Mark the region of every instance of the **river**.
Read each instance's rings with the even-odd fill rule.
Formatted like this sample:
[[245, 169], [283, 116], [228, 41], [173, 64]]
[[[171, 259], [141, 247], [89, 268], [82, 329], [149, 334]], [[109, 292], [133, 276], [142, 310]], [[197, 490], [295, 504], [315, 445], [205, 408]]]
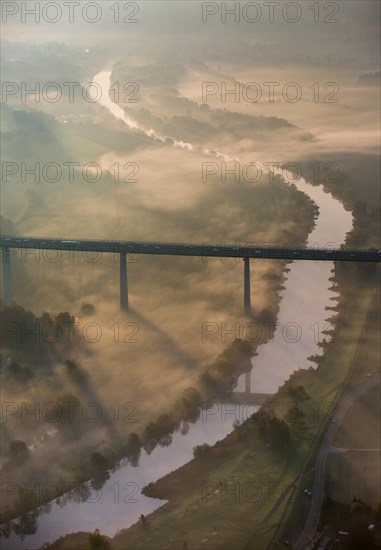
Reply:
[[[90, 490], [90, 499], [83, 503], [69, 502], [63, 508], [52, 501], [49, 512], [42, 512], [38, 519], [38, 530], [34, 535], [26, 536], [23, 541], [14, 535], [1, 541], [2, 550], [35, 550], [45, 542], [51, 542], [63, 535], [77, 531], [94, 531], [97, 527], [106, 535], [112, 536], [119, 530], [135, 523], [141, 513], [145, 515], [163, 505], [163, 501], [146, 497], [140, 494], [140, 489], [150, 481], [154, 481], [191, 460], [193, 446], [206, 442], [212, 444], [226, 436], [232, 429], [233, 421], [240, 416], [240, 408], [233, 414], [224, 415], [227, 410], [223, 404], [212, 412], [204, 411], [186, 435], [175, 433], [170, 447], [158, 447], [148, 456], [143, 449], [139, 465], [135, 468], [126, 463], [113, 473], [100, 492]], [[252, 359], [251, 386], [255, 392], [274, 393], [296, 368], [309, 366], [308, 356], [319, 353], [318, 343], [324, 337], [320, 332], [331, 327], [325, 320], [327, 313], [325, 308], [337, 294], [328, 288], [332, 286], [329, 280], [333, 266], [331, 262], [294, 261], [289, 266], [285, 288], [281, 292], [281, 300], [277, 326], [273, 340], [257, 349], [258, 355]], [[314, 228], [309, 237], [307, 246], [330, 247], [340, 247], [352, 226], [352, 215], [343, 208], [342, 204], [319, 186], [311, 186], [301, 177], [295, 184], [298, 189], [308, 195], [319, 207], [319, 215]], [[109, 97], [111, 71], [102, 71], [92, 80], [102, 88], [102, 97], [99, 103], [110, 111], [113, 116], [122, 120], [133, 130], [142, 131], [152, 139], [164, 141], [167, 136], [162, 136], [151, 130], [144, 130], [117, 105]], [[174, 147], [192, 150], [192, 144], [172, 139]], [[215, 156], [231, 161], [230, 156], [218, 151]], [[239, 380], [237, 391], [244, 390], [244, 375]], [[209, 155], [209, 150], [203, 149], [204, 154]]]

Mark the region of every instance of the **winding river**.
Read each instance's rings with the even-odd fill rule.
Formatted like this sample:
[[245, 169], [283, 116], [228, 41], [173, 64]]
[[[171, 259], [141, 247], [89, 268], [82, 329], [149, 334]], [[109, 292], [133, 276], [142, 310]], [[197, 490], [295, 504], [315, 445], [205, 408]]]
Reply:
[[[66, 534], [77, 531], [93, 531], [99, 527], [102, 533], [112, 536], [120, 529], [125, 528], [137, 521], [141, 513], [146, 515], [163, 505], [163, 501], [146, 497], [140, 494], [140, 489], [151, 481], [156, 480], [190, 460], [194, 446], [206, 442], [212, 444], [226, 436], [231, 431], [235, 415], [225, 415], [222, 407], [216, 414], [203, 413], [185, 436], [178, 432], [173, 435], [173, 443], [168, 447], [158, 447], [148, 456], [143, 449], [139, 465], [136, 469], [127, 463], [112, 473], [100, 492], [90, 489], [90, 499], [83, 503], [69, 501], [63, 508], [54, 502], [48, 505], [49, 509], [38, 516], [38, 531], [33, 535], [27, 536], [22, 540], [14, 535], [1, 541], [2, 550], [33, 550]], [[324, 309], [336, 295], [330, 288], [331, 284], [329, 280], [333, 266], [331, 262], [305, 262], [297, 261], [290, 264], [280, 306], [278, 321], [273, 340], [257, 349], [258, 355], [252, 359], [251, 384], [255, 392], [274, 393], [296, 368], [308, 365], [307, 357], [319, 353], [318, 342], [323, 339], [322, 330], [328, 330], [330, 325], [325, 321], [328, 312]], [[308, 195], [318, 206], [319, 212], [315, 227], [309, 237], [307, 246], [338, 247], [344, 242], [346, 234], [352, 228], [352, 215], [343, 208], [342, 204], [319, 186], [311, 186], [301, 178], [295, 184], [298, 189]], [[108, 109], [113, 116], [122, 120], [132, 129], [143, 132], [152, 139], [164, 141], [167, 136], [161, 136], [152, 130], [144, 130], [109, 98], [111, 71], [104, 70], [92, 79], [103, 89], [100, 104]], [[192, 144], [170, 139], [175, 147], [192, 150]], [[239, 380], [237, 390], [241, 392], [244, 388], [244, 375]], [[232, 160], [226, 154], [218, 152], [214, 154], [225, 160]], [[208, 155], [209, 151], [205, 149], [204, 153]]]

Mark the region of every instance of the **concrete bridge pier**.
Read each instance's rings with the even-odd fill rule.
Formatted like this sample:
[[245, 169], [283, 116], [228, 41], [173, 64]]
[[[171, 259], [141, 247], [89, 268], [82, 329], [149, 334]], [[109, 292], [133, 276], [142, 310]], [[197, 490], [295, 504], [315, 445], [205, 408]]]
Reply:
[[120, 256], [120, 306], [122, 311], [128, 311], [128, 293], [127, 272], [126, 253], [121, 251]]
[[244, 258], [244, 313], [246, 317], [250, 317], [251, 313], [251, 300], [250, 279], [250, 262], [249, 264], [250, 259], [248, 258]]
[[12, 292], [11, 269], [11, 263], [9, 247], [4, 247], [2, 250], [2, 264], [3, 286], [3, 300], [5, 305], [12, 305]]
[[245, 393], [251, 393], [251, 371], [245, 373]]

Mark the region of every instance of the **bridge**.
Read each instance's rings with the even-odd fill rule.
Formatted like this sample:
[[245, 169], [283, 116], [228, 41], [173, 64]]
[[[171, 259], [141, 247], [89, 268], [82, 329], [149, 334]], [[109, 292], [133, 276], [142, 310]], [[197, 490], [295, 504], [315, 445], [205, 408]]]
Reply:
[[303, 248], [287, 247], [223, 245], [204, 243], [200, 244], [190, 243], [149, 242], [99, 240], [74, 240], [58, 238], [28, 237], [5, 235], [0, 237], [0, 246], [2, 250], [3, 285], [3, 302], [9, 306], [12, 302], [11, 257], [13, 250], [22, 249], [66, 251], [71, 253], [80, 252], [112, 253], [119, 255], [120, 271], [120, 306], [122, 311], [128, 311], [127, 254], [136, 255], [141, 254], [154, 255], [201, 257], [204, 262], [209, 257], [242, 259], [244, 263], [244, 314], [249, 317], [251, 310], [250, 269], [250, 260], [256, 259], [314, 261], [381, 262], [381, 250], [355, 250], [324, 248]]

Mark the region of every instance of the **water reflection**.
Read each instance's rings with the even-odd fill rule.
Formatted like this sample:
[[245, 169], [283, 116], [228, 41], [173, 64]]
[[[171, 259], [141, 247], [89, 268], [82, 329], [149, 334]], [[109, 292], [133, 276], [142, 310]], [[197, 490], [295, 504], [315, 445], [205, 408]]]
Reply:
[[[147, 515], [165, 503], [157, 499], [144, 497], [140, 491], [147, 484], [158, 479], [192, 459], [193, 447], [207, 442], [211, 445], [231, 432], [237, 415], [227, 415], [221, 404], [212, 414], [202, 415], [192, 424], [185, 422], [178, 426], [176, 432], [163, 434], [161, 438], [148, 440], [142, 450], [119, 462], [112, 473], [100, 468], [88, 483], [76, 486], [54, 502], [26, 514], [4, 527], [2, 541], [1, 550], [33, 550], [68, 533], [78, 531], [94, 531], [100, 527], [103, 534], [112, 536], [120, 529], [128, 527], [143, 515]], [[274, 393], [297, 367], [308, 365], [307, 357], [317, 352], [322, 331], [330, 327], [325, 321], [327, 314], [325, 307], [334, 294], [330, 289], [329, 279], [333, 263], [298, 262], [292, 263], [288, 273], [286, 287], [281, 294], [282, 299], [274, 341], [258, 348], [251, 374], [251, 388], [253, 392]], [[346, 233], [352, 228], [352, 216], [328, 193], [301, 180], [295, 185], [311, 197], [319, 208], [319, 216], [314, 230], [309, 237], [308, 246], [324, 247], [333, 241], [337, 247], [344, 242]], [[136, 123], [108, 98], [108, 89], [111, 72], [103, 71], [93, 79], [102, 85], [104, 104], [116, 117], [121, 118], [133, 129], [137, 129]], [[244, 375], [239, 380], [238, 391], [244, 391]], [[155, 139], [164, 139], [150, 131], [146, 134]], [[174, 146], [186, 148], [184, 142], [174, 142]]]
[[[158, 446], [149, 454], [142, 449], [139, 465], [135, 468], [126, 458], [117, 464], [114, 472], [107, 472], [104, 480], [100, 475], [87, 483], [75, 486], [62, 497], [32, 513], [26, 518], [18, 518], [11, 526], [19, 525], [9, 539], [1, 537], [1, 550], [35, 550], [45, 542], [50, 542], [68, 533], [78, 531], [93, 531], [100, 527], [103, 534], [112, 536], [120, 529], [125, 528], [138, 520], [141, 514], [147, 515], [166, 503], [162, 500], [146, 497], [140, 493], [141, 489], [150, 482], [158, 479], [192, 459], [193, 455], [193, 447], [207, 441], [212, 445], [232, 431], [234, 421], [239, 413], [238, 408], [236, 414], [227, 414], [222, 403], [218, 408], [207, 414], [202, 414], [195, 424], [183, 423], [178, 431], [171, 436], [173, 440], [171, 446]], [[21, 543], [21, 534], [25, 534]]]

